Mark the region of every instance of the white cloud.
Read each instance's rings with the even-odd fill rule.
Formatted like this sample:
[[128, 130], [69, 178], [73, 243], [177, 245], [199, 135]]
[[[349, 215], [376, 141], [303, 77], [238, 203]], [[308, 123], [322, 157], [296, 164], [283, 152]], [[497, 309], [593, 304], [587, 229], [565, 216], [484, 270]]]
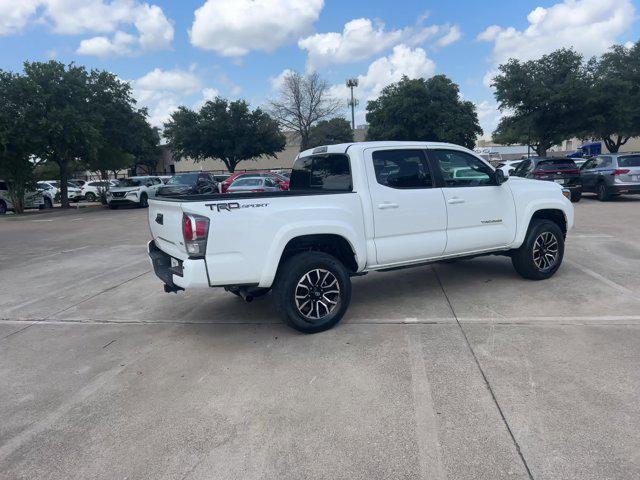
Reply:
[[202, 89], [202, 81], [194, 72], [180, 69], [164, 70], [157, 68], [131, 82], [134, 95], [138, 102], [149, 109], [150, 123], [154, 126], [162, 127], [163, 123], [169, 120], [170, 114], [177, 110], [178, 106], [187, 104], [189, 97], [201, 92], [204, 97], [213, 94], [213, 89]]
[[[363, 123], [367, 101], [377, 98], [384, 87], [401, 80], [404, 75], [411, 79], [422, 78], [429, 78], [435, 74], [435, 64], [427, 55], [426, 51], [421, 48], [412, 48], [403, 44], [394, 47], [389, 55], [377, 59], [369, 65], [366, 74], [357, 76], [359, 84], [354, 93], [360, 103], [356, 115], [356, 123]], [[330, 91], [333, 96], [346, 102], [350, 94], [349, 89], [343, 84], [332, 86]]]
[[491, 134], [496, 128], [500, 120], [505, 113], [499, 111], [497, 102], [493, 100], [485, 100], [475, 103], [479, 121], [484, 133], [482, 138], [491, 139]]
[[385, 31], [382, 23], [374, 24], [370, 19], [360, 18], [346, 23], [342, 33], [332, 32], [313, 35], [299, 40], [298, 45], [301, 49], [309, 51], [307, 63], [311, 70], [320, 68], [330, 63], [345, 63], [363, 60], [389, 48], [395, 44], [402, 38], [403, 34], [401, 30]]
[[30, 19], [36, 12], [41, 0], [23, 0], [19, 1], [11, 0], [0, 0], [0, 35], [9, 35], [18, 33], [24, 29]]
[[116, 55], [129, 55], [143, 51], [169, 48], [173, 40], [174, 32], [173, 26], [160, 7], [135, 0], [115, 0], [108, 2], [100, 0], [0, 0], [0, 36], [18, 33], [31, 22], [48, 24], [54, 33], [65, 35], [100, 34], [94, 37], [82, 40], [77, 50], [78, 54], [103, 56]]
[[525, 60], [537, 58], [559, 48], [572, 48], [586, 56], [601, 54], [614, 44], [620, 35], [629, 29], [635, 20], [635, 8], [630, 0], [565, 0], [548, 8], [538, 7], [530, 12], [527, 18], [529, 25], [522, 32], [513, 27], [504, 28], [496, 25], [490, 26], [476, 37], [481, 41], [493, 42], [493, 60], [495, 64], [503, 63], [510, 58]]
[[346, 23], [342, 32], [332, 32], [315, 34], [298, 40], [298, 46], [308, 52], [307, 65], [307, 70], [312, 71], [334, 63], [349, 63], [368, 59], [401, 43], [412, 46], [418, 46], [439, 35], [436, 45], [443, 47], [456, 41], [462, 36], [459, 27], [448, 25], [436, 25], [424, 26], [420, 23], [426, 18], [421, 16], [416, 25], [400, 29], [386, 30], [383, 22], [375, 22], [367, 18], [354, 19]]
[[290, 75], [294, 73], [292, 69], [284, 69], [279, 75], [275, 76], [269, 78], [269, 82], [271, 86], [272, 90], [278, 91], [283, 85], [286, 78]]
[[270, 51], [309, 32], [324, 6], [324, 0], [208, 0], [195, 11], [195, 19], [189, 32], [191, 43], [196, 46], [225, 56], [242, 56], [253, 50]]
[[398, 81], [405, 75], [411, 79], [432, 77], [435, 71], [435, 64], [427, 55], [424, 49], [420, 48], [411, 48], [405, 45], [398, 45], [393, 48], [392, 53], [388, 56], [377, 59], [370, 65], [366, 74], [359, 76], [359, 85], [362, 90], [368, 94], [368, 98], [374, 98], [380, 93], [382, 89], [390, 84]]
[[459, 27], [455, 25], [451, 26], [447, 26], [449, 30], [441, 37], [436, 41], [436, 45], [440, 47], [444, 47], [449, 45], [457, 41], [462, 37], [462, 33]]

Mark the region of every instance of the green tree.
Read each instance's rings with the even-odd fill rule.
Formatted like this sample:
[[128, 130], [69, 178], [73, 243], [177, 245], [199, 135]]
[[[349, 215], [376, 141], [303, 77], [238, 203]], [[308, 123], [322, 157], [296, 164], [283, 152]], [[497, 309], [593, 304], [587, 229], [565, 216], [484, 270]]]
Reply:
[[444, 75], [438, 75], [428, 79], [410, 79], [405, 76], [398, 82], [385, 87], [378, 98], [368, 102], [366, 118], [369, 125], [367, 140], [410, 140], [450, 142], [472, 148], [478, 135], [482, 134], [474, 104], [468, 101], [461, 101], [458, 86]]
[[255, 159], [263, 155], [273, 156], [284, 148], [286, 140], [284, 136], [279, 130], [277, 122], [260, 109], [250, 110], [247, 102], [240, 100], [229, 102], [225, 99], [217, 98], [205, 103], [198, 112], [183, 106], [171, 115], [171, 120], [164, 125], [164, 135], [168, 140], [174, 159], [179, 160], [185, 156], [197, 162], [210, 158], [220, 159], [225, 165], [229, 172], [233, 172], [240, 161]]
[[587, 66], [592, 80], [592, 87], [589, 98], [589, 106], [588, 125], [586, 135], [602, 140], [610, 152], [617, 152], [631, 137], [640, 136], [640, 40], [631, 47], [627, 48], [621, 45], [616, 45], [599, 59], [592, 59]]
[[33, 95], [24, 77], [0, 70], [0, 177], [7, 182], [9, 198], [16, 213], [23, 213], [26, 192], [35, 187], [34, 174], [34, 163], [31, 153], [34, 148], [33, 143], [35, 132], [29, 131], [33, 120], [30, 116], [28, 105]]
[[329, 120], [323, 120], [312, 126], [309, 133], [308, 148], [313, 148], [322, 145], [329, 145], [342, 143], [353, 142], [353, 131], [349, 122], [345, 119], [341, 117], [336, 117]]
[[33, 153], [44, 161], [57, 163], [60, 173], [61, 204], [65, 209], [69, 206], [67, 190], [69, 174], [77, 167], [95, 157], [100, 140], [100, 114], [94, 109], [95, 103], [90, 101], [92, 93], [90, 76], [85, 68], [73, 64], [65, 65], [56, 61], [47, 62], [25, 62], [24, 67], [25, 76], [33, 93], [30, 106], [31, 115], [34, 120], [33, 129], [38, 132], [38, 141]]
[[550, 147], [574, 136], [581, 136], [587, 128], [587, 103], [590, 91], [589, 86], [588, 73], [583, 63], [582, 56], [572, 50], [561, 49], [535, 60], [523, 62], [516, 59], [511, 59], [499, 67], [499, 73], [492, 83], [500, 110], [510, 114], [503, 117], [492, 138], [495, 142], [508, 144], [517, 143], [528, 143], [540, 156], [544, 156]]

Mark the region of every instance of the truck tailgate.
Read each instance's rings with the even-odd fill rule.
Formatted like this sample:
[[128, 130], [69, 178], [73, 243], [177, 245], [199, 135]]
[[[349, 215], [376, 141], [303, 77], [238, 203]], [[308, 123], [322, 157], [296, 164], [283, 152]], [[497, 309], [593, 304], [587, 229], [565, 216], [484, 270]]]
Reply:
[[188, 257], [184, 244], [184, 240], [182, 230], [182, 204], [178, 202], [169, 201], [149, 200], [148, 219], [151, 233], [157, 247], [174, 257], [183, 260]]

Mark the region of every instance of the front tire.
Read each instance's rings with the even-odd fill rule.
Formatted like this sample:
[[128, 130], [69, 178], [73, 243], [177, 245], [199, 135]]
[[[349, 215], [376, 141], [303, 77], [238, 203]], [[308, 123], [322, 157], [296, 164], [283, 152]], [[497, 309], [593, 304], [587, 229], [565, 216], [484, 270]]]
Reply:
[[140, 198], [139, 206], [142, 208], [147, 208], [148, 206], [148, 197], [146, 193], [143, 193], [140, 197]]
[[90, 192], [85, 195], [85, 199], [90, 202], [95, 202], [96, 200], [96, 196], [94, 193]]
[[273, 290], [276, 306], [286, 324], [303, 333], [316, 333], [330, 329], [340, 321], [349, 306], [351, 295], [351, 283], [349, 275], [343, 264], [334, 257], [322, 252], [304, 252], [290, 258], [280, 267]]
[[541, 219], [534, 219], [530, 225], [524, 242], [521, 247], [512, 254], [512, 263], [518, 274], [525, 278], [533, 280], [541, 280], [549, 278], [554, 275], [561, 265], [564, 253], [564, 234], [558, 225], [552, 221]]
[[53, 208], [53, 204], [52, 200], [48, 197], [44, 197], [44, 207], [45, 209], [49, 209]]
[[118, 209], [119, 205], [114, 204], [110, 203], [108, 205], [109, 209], [114, 209], [112, 210]]
[[580, 201], [582, 197], [582, 192], [575, 192], [571, 194], [571, 202], [576, 203], [580, 202]]
[[7, 206], [5, 202], [2, 200], [0, 200], [0, 215], [6, 214], [7, 210]]

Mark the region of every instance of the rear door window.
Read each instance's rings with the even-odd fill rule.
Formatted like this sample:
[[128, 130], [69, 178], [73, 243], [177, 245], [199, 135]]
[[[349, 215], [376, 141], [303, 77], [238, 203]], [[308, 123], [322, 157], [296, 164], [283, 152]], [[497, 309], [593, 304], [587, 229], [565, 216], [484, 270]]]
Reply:
[[352, 191], [352, 180], [348, 156], [341, 154], [329, 154], [299, 158], [295, 163], [292, 172], [290, 182], [290, 190], [312, 190], [335, 191]]
[[395, 150], [384, 150], [374, 151], [372, 154], [373, 163], [377, 182], [384, 186], [397, 189], [429, 188], [433, 186], [432, 176], [423, 150], [415, 149], [397, 149]]

